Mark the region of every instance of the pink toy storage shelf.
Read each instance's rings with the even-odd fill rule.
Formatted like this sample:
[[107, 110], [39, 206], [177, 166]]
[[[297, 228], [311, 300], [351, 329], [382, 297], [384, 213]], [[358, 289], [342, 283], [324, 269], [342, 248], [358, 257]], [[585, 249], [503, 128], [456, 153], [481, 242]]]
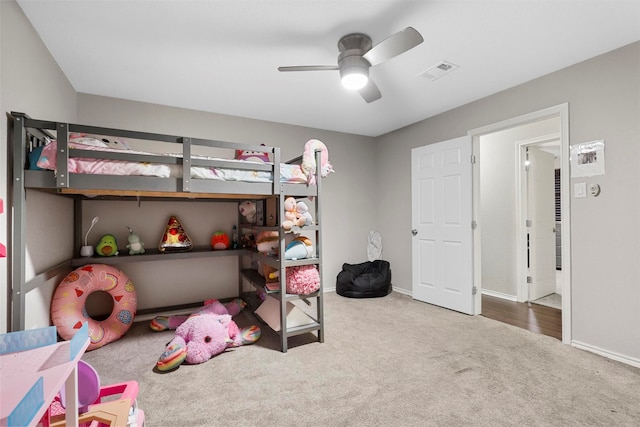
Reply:
[[[110, 425], [118, 427], [126, 425], [132, 427], [142, 427], [144, 424], [144, 411], [137, 407], [136, 399], [139, 389], [137, 381], [129, 381], [125, 382], [99, 387], [99, 394], [95, 400], [88, 405], [88, 410], [79, 415], [79, 421], [83, 426]], [[56, 427], [64, 425], [65, 421], [65, 410], [62, 406], [60, 400], [56, 400], [51, 404], [49, 419], [43, 423], [43, 426]], [[82, 400], [81, 395], [82, 384], [79, 384], [79, 400]]]
[[56, 332], [54, 327], [2, 334], [0, 341], [0, 399], [3, 403], [0, 407], [0, 426], [19, 425], [36, 425], [45, 413], [53, 400], [62, 387], [66, 387], [67, 394], [75, 397], [70, 401], [67, 410], [76, 414], [67, 418], [66, 426], [74, 426], [78, 425], [77, 406], [77, 364], [89, 344], [86, 323], [71, 341], [56, 342]]

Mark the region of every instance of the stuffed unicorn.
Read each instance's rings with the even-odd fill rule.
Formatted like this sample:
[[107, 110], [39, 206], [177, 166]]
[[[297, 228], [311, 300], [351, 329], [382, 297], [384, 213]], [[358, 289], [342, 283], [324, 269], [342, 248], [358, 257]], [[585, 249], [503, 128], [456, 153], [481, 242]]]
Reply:
[[255, 325], [240, 329], [231, 317], [237, 314], [246, 306], [245, 302], [238, 298], [225, 305], [216, 300], [207, 300], [203, 308], [191, 315], [167, 316], [159, 316], [153, 319], [150, 324], [151, 330], [160, 331], [175, 329], [175, 337], [168, 345], [156, 364], [158, 371], [167, 371], [175, 369], [184, 362], [190, 364], [197, 364], [205, 362], [214, 356], [223, 352], [228, 348], [254, 343], [260, 338], [261, 332], [260, 328]]
[[315, 151], [321, 151], [320, 161], [321, 159], [321, 176], [325, 177], [330, 173], [334, 172], [332, 165], [329, 163], [328, 154], [328, 149], [322, 141], [316, 139], [312, 139], [306, 142], [302, 159], [301, 168], [307, 179], [309, 185], [312, 185], [316, 183], [316, 178], [315, 174], [316, 168], [316, 162]]

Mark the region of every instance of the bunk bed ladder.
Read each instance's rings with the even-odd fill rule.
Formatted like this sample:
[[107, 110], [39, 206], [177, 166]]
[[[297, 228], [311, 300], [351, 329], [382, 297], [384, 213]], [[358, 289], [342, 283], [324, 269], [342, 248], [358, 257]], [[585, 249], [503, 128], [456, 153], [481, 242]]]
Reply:
[[13, 114], [13, 131], [12, 136], [13, 140], [12, 161], [10, 166], [12, 170], [11, 195], [8, 212], [8, 217], [12, 227], [11, 232], [8, 237], [10, 250], [10, 263], [8, 263], [8, 275], [11, 286], [10, 317], [8, 321], [8, 331], [17, 331], [24, 330], [25, 326], [24, 312], [25, 308], [25, 296], [26, 290], [22, 289], [25, 282], [26, 264], [25, 257], [15, 255], [25, 253], [26, 247], [26, 228], [25, 224], [26, 200], [26, 193], [24, 189], [24, 176], [25, 156], [23, 142], [26, 138], [25, 116]]

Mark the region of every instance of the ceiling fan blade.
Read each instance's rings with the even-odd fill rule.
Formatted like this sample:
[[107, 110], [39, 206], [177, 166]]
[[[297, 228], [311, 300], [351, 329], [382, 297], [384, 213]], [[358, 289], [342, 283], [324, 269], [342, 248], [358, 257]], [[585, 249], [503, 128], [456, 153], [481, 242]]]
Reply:
[[401, 54], [422, 43], [424, 40], [420, 33], [412, 27], [408, 27], [403, 30], [392, 35], [373, 47], [367, 52], [363, 56], [372, 66], [376, 65]]
[[360, 88], [359, 92], [366, 102], [369, 103], [381, 98], [381, 93], [376, 84], [375, 84], [370, 78], [368, 82], [361, 90]]
[[320, 65], [314, 66], [286, 66], [278, 67], [278, 70], [282, 72], [295, 71], [312, 71], [335, 70], [339, 70], [338, 66]]

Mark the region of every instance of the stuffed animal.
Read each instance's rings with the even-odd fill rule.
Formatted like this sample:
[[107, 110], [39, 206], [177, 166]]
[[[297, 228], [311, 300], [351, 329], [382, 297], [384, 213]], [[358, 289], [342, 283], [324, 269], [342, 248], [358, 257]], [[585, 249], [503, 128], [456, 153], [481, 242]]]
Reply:
[[301, 168], [307, 179], [309, 185], [315, 184], [317, 179], [315, 174], [316, 168], [316, 162], [315, 151], [319, 150], [321, 154], [320, 158], [321, 162], [321, 176], [325, 177], [330, 173], [334, 172], [332, 165], [329, 163], [328, 154], [328, 149], [322, 141], [315, 139], [310, 139], [305, 145], [302, 159]]
[[285, 260], [295, 260], [308, 258], [313, 256], [314, 251], [312, 243], [310, 239], [304, 236], [298, 236], [286, 246], [285, 251]]
[[212, 249], [217, 250], [221, 250], [230, 248], [230, 243], [228, 235], [222, 231], [218, 231], [213, 234], [211, 241], [211, 245]]
[[118, 251], [116, 237], [112, 234], [106, 234], [101, 237], [96, 247], [96, 251], [97, 255], [102, 256], [113, 256], [118, 255]]
[[[265, 163], [269, 163], [270, 161], [268, 153], [259, 151], [249, 150], [236, 150], [235, 159], [239, 160], [250, 161]], [[265, 146], [265, 144], [261, 144], [261, 146]]]
[[263, 277], [264, 277], [267, 282], [271, 282], [280, 277], [280, 270], [274, 268], [267, 264], [261, 263], [260, 262], [258, 273]]
[[127, 227], [129, 230], [127, 249], [129, 249], [129, 255], [140, 254], [144, 254], [145, 252], [144, 243], [140, 241], [139, 236], [133, 232], [133, 230], [129, 227]]
[[256, 206], [255, 202], [249, 200], [240, 202], [239, 207], [239, 211], [241, 215], [245, 218], [246, 222], [252, 224], [256, 222]]
[[284, 201], [284, 219], [282, 223], [282, 227], [287, 231], [291, 230], [295, 226], [302, 226], [306, 222], [306, 218], [297, 218], [297, 204], [296, 200], [292, 197], [287, 197]]
[[315, 265], [305, 265], [303, 266], [297, 266], [287, 267], [286, 272], [286, 293], [295, 294], [307, 295], [318, 291], [320, 287], [320, 279], [319, 272]]
[[260, 231], [256, 236], [256, 250], [261, 253], [267, 255], [274, 255], [278, 253], [279, 247], [279, 233], [276, 231]]
[[230, 348], [255, 343], [261, 337], [261, 329], [255, 325], [240, 329], [231, 317], [236, 315], [247, 305], [242, 299], [236, 299], [225, 305], [214, 299], [206, 301], [202, 309], [189, 315], [171, 316], [158, 316], [151, 321], [150, 328], [155, 331], [161, 331], [175, 329], [175, 337], [168, 345], [158, 360], [156, 366], [159, 371], [168, 371], [176, 368], [183, 363], [192, 364], [201, 364]]
[[299, 226], [309, 225], [313, 225], [313, 219], [311, 214], [307, 205], [304, 201], [298, 201], [296, 205], [296, 214], [297, 218], [302, 219], [304, 219], [304, 223]]

